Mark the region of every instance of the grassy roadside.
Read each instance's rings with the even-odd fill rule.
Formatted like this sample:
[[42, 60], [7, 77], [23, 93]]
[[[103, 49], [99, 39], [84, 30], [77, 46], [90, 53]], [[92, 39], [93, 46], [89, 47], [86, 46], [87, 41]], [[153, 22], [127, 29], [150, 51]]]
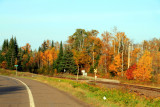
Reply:
[[[84, 82], [80, 82], [78, 83], [75, 81], [74, 81], [67, 79], [62, 79], [50, 77], [39, 75], [34, 75], [33, 78], [31, 73], [24, 72], [20, 72], [19, 74], [18, 72], [19, 77], [27, 78], [35, 80], [48, 84], [61, 90], [69, 93], [83, 101], [97, 107], [113, 107], [122, 106], [122, 107], [126, 106], [135, 107], [135, 106], [140, 107], [148, 106], [149, 107], [153, 106], [154, 107], [160, 107], [160, 100], [159, 98], [155, 99], [148, 98], [137, 96], [133, 93], [129, 93], [127, 89], [119, 89], [121, 90], [113, 89], [105, 89], [101, 87], [93, 86], [95, 85], [90, 85]], [[15, 71], [6, 70], [0, 69], [0, 74], [3, 75], [15, 76]], [[106, 100], [103, 100], [104, 95], [106, 98]]]

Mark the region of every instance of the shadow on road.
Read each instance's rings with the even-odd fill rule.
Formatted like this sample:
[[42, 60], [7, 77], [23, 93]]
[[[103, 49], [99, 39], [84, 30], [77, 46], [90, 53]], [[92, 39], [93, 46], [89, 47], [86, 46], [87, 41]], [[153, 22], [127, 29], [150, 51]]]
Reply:
[[0, 95], [9, 94], [13, 93], [14, 92], [22, 90], [26, 90], [26, 88], [22, 86], [9, 86], [5, 87], [0, 87]]

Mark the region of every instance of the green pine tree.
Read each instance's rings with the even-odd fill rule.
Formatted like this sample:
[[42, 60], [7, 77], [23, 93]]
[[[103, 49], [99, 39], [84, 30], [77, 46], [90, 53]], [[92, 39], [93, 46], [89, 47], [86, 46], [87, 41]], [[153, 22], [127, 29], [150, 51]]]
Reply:
[[18, 52], [17, 60], [19, 60], [17, 62], [18, 66], [17, 70], [20, 71], [24, 70], [22, 68], [22, 52], [21, 47]]
[[96, 64], [95, 62], [94, 68], [97, 68], [98, 66], [99, 61], [100, 57], [100, 55], [97, 55], [96, 60]]
[[[6, 53], [5, 58], [7, 62], [8, 68], [13, 69], [14, 69], [14, 67], [15, 61], [18, 55], [18, 45], [16, 40], [17, 39], [12, 37], [9, 42], [9, 43], [8, 45], [8, 40], [5, 40], [3, 47], [3, 50], [6, 51]], [[7, 51], [6, 50], [7, 48]]]
[[60, 69], [61, 72], [64, 72], [64, 70], [67, 72], [71, 73], [76, 74], [77, 68], [76, 63], [75, 65], [75, 60], [73, 58], [73, 53], [70, 51], [72, 50], [66, 49], [63, 56], [62, 60], [60, 64], [61, 68]]
[[53, 58], [53, 70], [52, 70], [54, 74], [56, 67], [56, 62]]
[[14, 42], [15, 52], [15, 56], [17, 59], [18, 53], [18, 46], [16, 38], [14, 38]]
[[1, 64], [4, 60], [5, 62], [5, 58], [2, 54], [2, 51], [0, 49], [0, 62]]
[[15, 51], [15, 43], [13, 37], [10, 39], [8, 50], [6, 56], [8, 67], [12, 69], [14, 68], [14, 64], [16, 56]]
[[54, 41], [52, 40], [51, 46], [53, 49], [54, 45]]
[[5, 54], [8, 50], [8, 39], [4, 40], [2, 47], [2, 52], [5, 52]]
[[62, 68], [62, 66], [60, 66], [61, 60], [62, 62], [63, 54], [63, 45], [61, 40], [60, 48], [57, 60], [56, 59], [56, 64], [57, 66], [56, 67], [58, 72], [60, 73]]

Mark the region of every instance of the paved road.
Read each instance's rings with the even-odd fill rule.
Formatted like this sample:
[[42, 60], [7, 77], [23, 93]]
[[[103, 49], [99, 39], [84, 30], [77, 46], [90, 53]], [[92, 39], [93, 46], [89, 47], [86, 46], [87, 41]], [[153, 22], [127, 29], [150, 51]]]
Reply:
[[27, 91], [24, 85], [17, 81], [9, 78], [3, 77], [0, 76], [0, 107], [29, 107], [29, 99]]
[[[22, 81], [28, 86], [32, 93], [35, 106], [36, 107], [84, 107], [88, 106], [88, 105], [80, 101], [74, 97], [70, 95], [55, 88], [49, 86], [45, 84], [32, 80], [21, 78], [16, 78]], [[30, 107], [30, 101], [29, 97], [28, 92], [24, 84], [23, 84], [19, 81], [9, 78], [0, 76], [0, 107]]]

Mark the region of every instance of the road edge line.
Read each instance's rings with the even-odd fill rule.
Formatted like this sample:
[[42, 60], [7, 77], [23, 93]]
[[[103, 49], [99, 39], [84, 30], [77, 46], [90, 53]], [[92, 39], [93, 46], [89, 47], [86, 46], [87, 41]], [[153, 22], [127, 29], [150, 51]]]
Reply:
[[29, 96], [30, 106], [31, 107], [35, 107], [35, 105], [32, 93], [28, 86], [23, 82], [20, 80], [12, 77], [4, 76], [0, 75], [0, 76], [10, 78], [18, 81], [22, 83], [26, 88]]

